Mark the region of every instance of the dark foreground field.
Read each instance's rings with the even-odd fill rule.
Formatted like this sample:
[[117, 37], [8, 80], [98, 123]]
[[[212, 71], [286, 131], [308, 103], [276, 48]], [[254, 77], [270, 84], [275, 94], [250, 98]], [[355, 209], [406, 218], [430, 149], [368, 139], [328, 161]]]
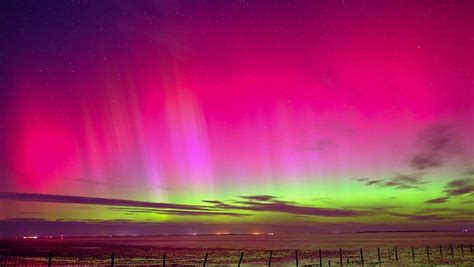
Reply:
[[51, 251], [51, 266], [89, 266], [93, 265], [112, 266], [163, 266], [163, 255], [165, 255], [165, 265], [202, 265], [237, 266], [243, 253], [241, 265], [268, 265], [271, 257], [271, 266], [295, 266], [298, 261], [299, 266], [339, 266], [357, 265], [374, 266], [379, 264], [379, 254], [381, 265], [387, 266], [396, 265], [417, 265], [421, 266], [438, 265], [474, 266], [473, 242], [474, 238], [473, 233], [437, 233], [387, 233], [341, 234], [255, 235], [158, 236], [150, 237], [104, 237], [82, 238], [46, 239], [25, 240], [21, 239], [8, 239], [0, 240], [0, 262], [2, 266], [31, 266], [48, 265], [48, 256]]

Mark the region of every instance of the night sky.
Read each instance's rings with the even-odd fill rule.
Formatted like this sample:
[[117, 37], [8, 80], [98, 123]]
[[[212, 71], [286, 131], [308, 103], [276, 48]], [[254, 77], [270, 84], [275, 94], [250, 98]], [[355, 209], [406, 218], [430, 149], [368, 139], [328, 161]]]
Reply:
[[372, 230], [454, 230], [473, 229], [474, 222], [474, 1], [160, 1], [0, 1], [0, 235], [180, 234], [205, 233], [332, 232]]

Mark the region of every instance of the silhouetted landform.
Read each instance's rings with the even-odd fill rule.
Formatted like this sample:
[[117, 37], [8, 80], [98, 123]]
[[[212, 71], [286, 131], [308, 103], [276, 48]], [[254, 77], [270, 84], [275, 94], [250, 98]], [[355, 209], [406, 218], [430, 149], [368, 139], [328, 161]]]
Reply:
[[[352, 232], [353, 233], [433, 233], [439, 233], [446, 232], [444, 233], [454, 232], [452, 233], [461, 232], [470, 232], [472, 231], [460, 230], [457, 231], [453, 230], [395, 230], [391, 231], [387, 230], [383, 230], [381, 231], [362, 231]], [[351, 232], [347, 232], [350, 233], [352, 233]]]

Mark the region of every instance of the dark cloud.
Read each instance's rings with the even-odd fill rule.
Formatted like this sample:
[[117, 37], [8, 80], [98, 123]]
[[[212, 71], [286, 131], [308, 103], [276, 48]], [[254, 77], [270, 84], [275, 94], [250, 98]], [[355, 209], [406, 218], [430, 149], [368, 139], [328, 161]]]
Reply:
[[280, 212], [284, 213], [293, 214], [313, 216], [335, 217], [362, 216], [362, 212], [352, 210], [334, 209], [318, 208], [293, 205], [288, 203], [281, 202], [279, 203], [250, 203], [245, 206], [234, 207], [237, 209], [256, 211], [265, 212]]
[[208, 208], [204, 206], [190, 205], [186, 205], [166, 203], [150, 202], [119, 199], [101, 198], [93, 197], [73, 196], [42, 194], [24, 193], [4, 192], [0, 192], [0, 199], [21, 201], [38, 202], [66, 203], [71, 204], [87, 204], [91, 205], [114, 206], [143, 207], [163, 209], [197, 210], [207, 210]]
[[161, 214], [173, 215], [188, 216], [222, 216], [241, 217], [250, 216], [250, 214], [245, 214], [229, 212], [217, 212], [197, 211], [176, 210], [160, 210], [162, 211], [157, 211]]
[[296, 215], [318, 216], [331, 217], [338, 217], [361, 216], [366, 215], [365, 212], [347, 209], [331, 209], [305, 206], [292, 202], [282, 201], [278, 200], [273, 196], [262, 195], [260, 196], [239, 196], [244, 201], [234, 201], [235, 204], [228, 204], [221, 202], [216, 202], [215, 206], [216, 208], [237, 210], [243, 210], [259, 212], [273, 212], [286, 213]]
[[240, 198], [241, 198], [253, 201], [271, 201], [275, 199], [276, 199], [276, 197], [268, 195], [255, 195], [251, 196], [240, 196]]
[[436, 198], [426, 201], [425, 203], [429, 204], [433, 204], [444, 203], [448, 201], [449, 199], [449, 197], [438, 197], [440, 198]]
[[466, 209], [446, 207], [438, 207], [434, 208], [427, 208], [419, 210], [413, 213], [388, 212], [389, 215], [394, 216], [401, 217], [411, 221], [428, 221], [458, 222], [467, 221], [471, 220], [471, 224], [472, 223], [472, 219], [474, 215], [473, 211]]
[[224, 203], [223, 201], [211, 200], [203, 200], [203, 202], [211, 204], [215, 207], [213, 208], [222, 209], [229, 209], [233, 206], [232, 205]]
[[416, 155], [411, 159], [410, 164], [413, 168], [420, 170], [422, 170], [441, 166], [441, 160], [436, 157], [436, 155], [432, 154], [418, 154], [420, 155]]
[[437, 221], [449, 219], [449, 218], [444, 217], [436, 215], [410, 215], [406, 217], [409, 218], [407, 219], [414, 221]]
[[[411, 167], [419, 171], [426, 170], [442, 166], [444, 165], [446, 160], [453, 156], [462, 152], [462, 150], [457, 140], [457, 136], [454, 129], [444, 125], [434, 125], [425, 129], [419, 134], [417, 142], [419, 148], [417, 153], [413, 155], [409, 162]], [[368, 186], [391, 187], [402, 189], [414, 189], [423, 190], [423, 185], [427, 182], [422, 180], [422, 174], [418, 173], [411, 174], [399, 174], [389, 179], [358, 178], [357, 181], [361, 182]], [[462, 188], [457, 192], [453, 190], [452, 193], [457, 194], [455, 193], [463, 194], [466, 190], [469, 191], [469, 188]], [[433, 200], [434, 201], [447, 201], [447, 197]], [[443, 203], [441, 202], [432, 202], [430, 200], [426, 203]]]
[[383, 212], [392, 209], [396, 209], [401, 207], [398, 205], [387, 205], [379, 204], [381, 205], [376, 205], [358, 206], [352, 206], [352, 208], [355, 208], [368, 211]]
[[473, 169], [469, 169], [464, 172], [463, 175], [466, 176], [471, 177], [469, 176], [474, 176], [474, 167]]
[[460, 202], [463, 204], [474, 204], [474, 199], [468, 200], [470, 199], [467, 199]]
[[469, 194], [474, 192], [474, 178], [466, 178], [464, 179], [456, 179], [449, 182], [445, 187], [444, 191], [447, 196], [457, 196], [462, 195]]
[[424, 130], [418, 137], [419, 152], [414, 155], [410, 160], [410, 166], [418, 170], [424, 170], [438, 167], [443, 165], [446, 160], [450, 157], [461, 151], [461, 148], [458, 143], [456, 135], [453, 129], [444, 125], [434, 125]]
[[223, 202], [222, 201], [212, 200], [204, 200], [201, 202], [203, 202], [211, 204], [223, 204]]
[[216, 216], [231, 216], [238, 217], [249, 215], [237, 213], [216, 211], [214, 207], [210, 206], [186, 205], [138, 201], [118, 199], [98, 198], [91, 197], [71, 196], [40, 194], [2, 192], [0, 195], [0, 199], [33, 202], [44, 202], [70, 204], [82, 204], [106, 206], [111, 206], [111, 210], [128, 212], [129, 213], [155, 213], [173, 215], [181, 215], [188, 216], [193, 215]]
[[422, 188], [421, 186], [427, 182], [421, 180], [421, 176], [417, 174], [399, 174], [389, 179], [383, 179], [361, 178], [355, 179], [358, 181], [363, 183], [367, 186], [372, 186], [374, 185], [380, 187], [392, 187], [400, 189], [416, 189], [421, 190]]
[[20, 201], [57, 203], [70, 204], [80, 204], [135, 208], [139, 209], [123, 211], [128, 213], [139, 212], [158, 212], [163, 214], [184, 215], [198, 215], [215, 216], [219, 215], [234, 216], [247, 216], [248, 214], [229, 212], [232, 210], [241, 210], [259, 212], [277, 212], [298, 215], [334, 217], [360, 216], [365, 214], [364, 212], [352, 210], [320, 208], [300, 205], [297, 203], [277, 200], [275, 196], [264, 195], [240, 196], [238, 201], [234, 201], [232, 205], [221, 201], [211, 200], [204, 200], [203, 202], [212, 205], [186, 205], [167, 203], [162, 203], [115, 199], [75, 196], [54, 195], [46, 194], [16, 193], [8, 192], [0, 192], [0, 199]]
[[251, 216], [248, 214], [234, 213], [230, 212], [212, 211], [201, 211], [179, 210], [164, 210], [160, 209], [140, 208], [118, 207], [110, 207], [109, 210], [123, 212], [128, 215], [133, 215], [139, 213], [145, 213], [164, 214], [169, 215], [192, 216], [227, 216], [238, 217]]
[[356, 181], [362, 182], [366, 185], [368, 186], [380, 184], [383, 181], [378, 179], [364, 178], [359, 178], [355, 180], [358, 180]]
[[395, 212], [390, 210], [402, 208], [400, 206], [396, 205], [388, 205], [380, 204], [378, 205], [361, 205], [343, 206], [342, 208], [350, 210], [356, 210], [360, 212], [365, 215], [370, 216], [385, 214], [389, 214], [390, 215]]
[[421, 186], [427, 182], [421, 180], [421, 176], [417, 174], [399, 174], [394, 177], [387, 181], [386, 181], [382, 184], [383, 186], [394, 187], [402, 189], [421, 189]]
[[462, 179], [456, 179], [451, 181], [445, 185], [444, 190], [445, 196], [429, 200], [424, 203], [430, 204], [443, 203], [444, 203], [450, 199], [451, 197], [462, 196], [469, 196], [469, 195], [474, 193], [474, 178], [466, 178]]
[[441, 222], [451, 222], [449, 223], [458, 222], [469, 222], [471, 225], [474, 220], [474, 213], [473, 209], [456, 207], [457, 208], [442, 206], [443, 207], [435, 206], [429, 206], [431, 207], [421, 209], [415, 212], [406, 214], [400, 213], [391, 215], [405, 218], [411, 221], [428, 221], [432, 222], [436, 221]]
[[423, 213], [421, 214], [428, 213], [437, 213], [448, 214], [446, 213], [456, 214], [460, 215], [468, 213], [472, 214], [474, 212], [473, 211], [463, 208], [457, 208], [449, 207], [443, 206], [445, 207], [432, 207], [424, 208], [418, 211], [418, 213]]

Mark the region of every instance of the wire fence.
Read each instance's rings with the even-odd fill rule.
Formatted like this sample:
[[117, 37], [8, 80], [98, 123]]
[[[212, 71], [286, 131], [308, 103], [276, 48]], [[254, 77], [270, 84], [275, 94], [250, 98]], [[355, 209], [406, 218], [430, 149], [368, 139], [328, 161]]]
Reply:
[[164, 253], [158, 254], [153, 257], [145, 257], [141, 256], [133, 257], [129, 255], [121, 256], [113, 252], [109, 255], [97, 255], [93, 256], [81, 255], [63, 255], [50, 252], [46, 255], [29, 256], [25, 255], [0, 255], [0, 267], [19, 266], [109, 266], [113, 267], [118, 266], [237, 266], [245, 265], [276, 266], [341, 266], [416, 266], [443, 265], [474, 266], [473, 244], [447, 245], [419, 247], [403, 247], [359, 249], [345, 249], [331, 250], [327, 249], [313, 250], [272, 250], [266, 251], [258, 250], [243, 251], [229, 255], [207, 253], [203, 254], [194, 253], [185, 255], [175, 255]]

